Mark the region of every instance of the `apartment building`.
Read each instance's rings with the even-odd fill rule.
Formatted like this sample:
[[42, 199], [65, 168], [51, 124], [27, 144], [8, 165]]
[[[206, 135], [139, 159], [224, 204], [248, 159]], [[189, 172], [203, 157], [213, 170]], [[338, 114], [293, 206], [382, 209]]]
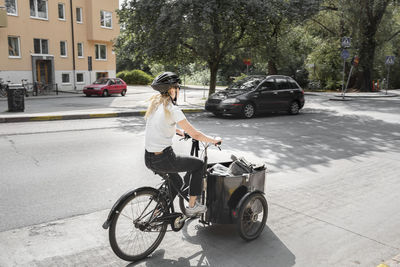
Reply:
[[80, 90], [84, 85], [92, 82], [100, 77], [116, 77], [116, 59], [113, 50], [113, 41], [119, 34], [119, 26], [116, 11], [119, 6], [118, 0], [0, 0], [0, 41], [0, 78], [15, 83], [21, 83], [22, 78], [32, 82], [37, 81], [52, 84], [57, 84], [60, 89], [69, 90], [73, 89]]

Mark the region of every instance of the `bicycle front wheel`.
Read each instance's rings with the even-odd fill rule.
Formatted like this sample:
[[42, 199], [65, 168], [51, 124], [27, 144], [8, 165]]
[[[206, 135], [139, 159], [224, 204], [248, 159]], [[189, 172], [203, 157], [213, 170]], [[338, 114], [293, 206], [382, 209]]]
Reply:
[[159, 200], [159, 193], [156, 189], [151, 190], [149, 189], [134, 193], [122, 204], [121, 208], [114, 218], [110, 225], [109, 236], [110, 244], [115, 254], [122, 259], [128, 261], [138, 261], [150, 255], [160, 244], [166, 232], [167, 223], [157, 220], [164, 212], [166, 205], [165, 200]]

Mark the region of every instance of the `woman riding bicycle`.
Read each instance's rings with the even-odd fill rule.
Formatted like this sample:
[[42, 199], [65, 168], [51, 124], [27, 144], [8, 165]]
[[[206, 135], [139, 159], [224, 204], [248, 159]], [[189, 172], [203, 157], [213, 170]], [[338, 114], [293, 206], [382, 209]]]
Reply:
[[[179, 86], [180, 80], [177, 74], [170, 72], [165, 72], [155, 78], [152, 84], [152, 88], [160, 93], [152, 97], [150, 104], [145, 115], [146, 123], [145, 146], [145, 161], [146, 167], [156, 172], [168, 173], [173, 185], [178, 189], [182, 187], [182, 179], [177, 172], [187, 172], [191, 175], [189, 187], [189, 206], [186, 210], [187, 216], [194, 216], [206, 212], [207, 208], [196, 201], [197, 196], [201, 194], [203, 173], [203, 161], [194, 157], [176, 155], [171, 147], [173, 136], [176, 134], [183, 136], [187, 133], [194, 139], [205, 142], [216, 144], [221, 143], [221, 139], [215, 139], [204, 134], [193, 127], [188, 121], [183, 113], [177, 105], [177, 101], [179, 94]], [[173, 199], [176, 195], [177, 191], [173, 186], [171, 189]], [[177, 129], [176, 124], [183, 130]]]

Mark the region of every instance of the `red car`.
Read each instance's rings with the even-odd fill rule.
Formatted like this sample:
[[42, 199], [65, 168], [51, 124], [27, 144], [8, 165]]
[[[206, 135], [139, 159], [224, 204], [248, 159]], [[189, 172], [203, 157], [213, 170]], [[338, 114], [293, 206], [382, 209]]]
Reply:
[[97, 80], [96, 80], [93, 84], [85, 86], [83, 90], [83, 92], [86, 96], [97, 95], [105, 96], [109, 96], [113, 94], [120, 94], [125, 97], [127, 90], [127, 85], [122, 79], [118, 78], [101, 78]]

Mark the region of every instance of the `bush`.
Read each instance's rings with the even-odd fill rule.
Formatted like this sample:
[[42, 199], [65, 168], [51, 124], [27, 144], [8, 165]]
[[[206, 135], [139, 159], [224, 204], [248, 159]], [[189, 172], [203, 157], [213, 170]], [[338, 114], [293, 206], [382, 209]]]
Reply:
[[125, 78], [126, 74], [130, 71], [125, 70], [124, 71], [118, 72], [116, 76], [116, 77], [121, 79], [125, 81]]
[[146, 85], [150, 84], [153, 80], [153, 77], [143, 71], [139, 70], [134, 70], [130, 71], [122, 71], [117, 74], [117, 77], [122, 79], [123, 80], [128, 84], [133, 85]]

